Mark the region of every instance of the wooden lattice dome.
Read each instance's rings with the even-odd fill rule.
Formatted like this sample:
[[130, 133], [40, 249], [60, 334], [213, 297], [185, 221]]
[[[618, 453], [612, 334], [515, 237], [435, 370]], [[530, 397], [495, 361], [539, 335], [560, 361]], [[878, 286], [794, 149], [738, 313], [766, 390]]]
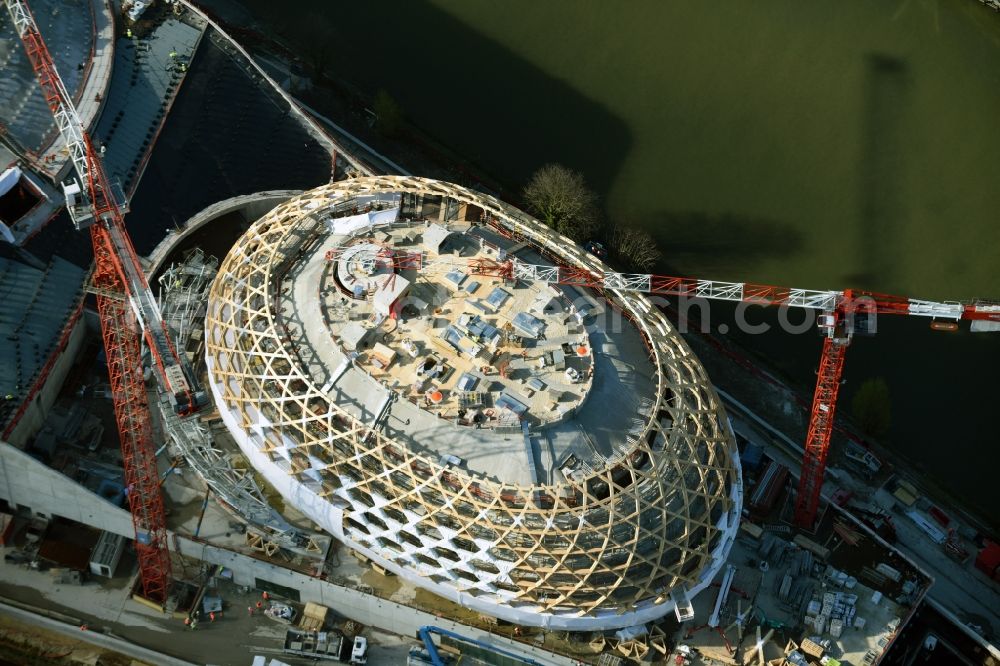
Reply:
[[[735, 445], [725, 413], [701, 364], [659, 311], [641, 293], [610, 289], [588, 295], [615, 314], [641, 344], [642, 362], [608, 379], [595, 367], [595, 381], [621, 381], [625, 393], [630, 371], [644, 376], [649, 393], [626, 398], [636, 406], [625, 427], [588, 435], [588, 420], [618, 409], [591, 394], [578, 416], [568, 415], [557, 434], [490, 431], [463, 427], [437, 415], [425, 433], [401, 411], [430, 409], [377, 377], [369, 379], [327, 333], [331, 320], [344, 315], [344, 298], [327, 308], [323, 288], [311, 271], [322, 271], [324, 248], [340, 244], [332, 219], [357, 213], [382, 195], [393, 196], [406, 217], [419, 217], [422, 203], [464, 228], [460, 212], [485, 228], [562, 265], [600, 270], [600, 262], [524, 213], [489, 196], [447, 183], [411, 177], [370, 177], [339, 182], [295, 196], [252, 225], [227, 256], [211, 289], [205, 332], [209, 384], [223, 419], [251, 463], [289, 502], [350, 547], [418, 585], [478, 611], [523, 624], [585, 630], [621, 627], [656, 619], [708, 585], [728, 554], [741, 511], [741, 483]], [[472, 446], [470, 437], [497, 437], [497, 447], [530, 445], [529, 434], [542, 443], [540, 483], [500, 474], [498, 467], [448, 464], [449, 444]], [[588, 438], [610, 438], [609, 453], [583, 456]], [[383, 423], [378, 420], [387, 413], [400, 415]], [[351, 232], [377, 235], [377, 228]]]

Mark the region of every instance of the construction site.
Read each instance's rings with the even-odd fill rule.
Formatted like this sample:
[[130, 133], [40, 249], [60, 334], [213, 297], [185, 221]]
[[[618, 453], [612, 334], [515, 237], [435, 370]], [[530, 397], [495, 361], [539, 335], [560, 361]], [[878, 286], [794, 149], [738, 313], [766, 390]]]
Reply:
[[[987, 636], [998, 630], [998, 550], [860, 448], [828, 456], [844, 357], [853, 337], [874, 334], [877, 315], [921, 317], [938, 325], [1000, 330], [1000, 305], [936, 302], [857, 291], [824, 291], [619, 272], [595, 254], [490, 193], [439, 180], [387, 173], [375, 151], [341, 145], [294, 101], [215, 20], [187, 2], [6, 1], [0, 35], [0, 123], [0, 232], [0, 325], [5, 335], [0, 455], [0, 639], [11, 654], [63, 664], [85, 653], [100, 664], [128, 657], [142, 663], [295, 664], [316, 660], [379, 664], [877, 664], [1000, 662]], [[803, 309], [817, 314], [823, 347], [805, 445], [785, 445], [770, 426], [717, 388], [657, 297], [692, 298]], [[160, 134], [220, 136], [201, 122], [233, 131], [211, 177], [169, 168], [194, 154], [153, 149]], [[971, 621], [956, 619], [952, 589], [968, 579], [982, 585]], [[166, 236], [128, 224], [151, 200], [171, 214]], [[221, 89], [248, 96], [237, 123], [230, 120]], [[240, 168], [256, 152], [271, 151], [273, 173]], [[212, 183], [168, 210], [169, 194], [193, 189], [198, 178]], [[210, 228], [216, 235], [214, 255], [197, 241]], [[266, 125], [270, 131], [251, 140], [238, 132]], [[930, 604], [935, 588], [950, 595]]]
[[[742, 493], [732, 436], [700, 368], [659, 314], [634, 293], [606, 298], [508, 274], [502, 258], [516, 248], [557, 247], [545, 229], [514, 217], [518, 211], [456, 186], [417, 178], [359, 178], [294, 197], [254, 224], [224, 261], [209, 296], [205, 335], [209, 384], [223, 420], [254, 467], [298, 510], [379, 565], [468, 607], [520, 624], [583, 629], [633, 625], [684, 608], [725, 560], [738, 519]], [[411, 210], [415, 223], [399, 217]], [[490, 220], [473, 229], [470, 220]]]

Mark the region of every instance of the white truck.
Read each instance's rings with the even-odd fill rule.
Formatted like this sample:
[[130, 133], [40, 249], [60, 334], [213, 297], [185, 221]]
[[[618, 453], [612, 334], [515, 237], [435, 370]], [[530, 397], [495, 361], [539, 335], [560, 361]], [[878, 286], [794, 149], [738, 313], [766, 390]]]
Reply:
[[362, 665], [367, 664], [367, 652], [368, 648], [367, 639], [361, 636], [356, 636], [354, 640], [349, 663], [353, 665]]

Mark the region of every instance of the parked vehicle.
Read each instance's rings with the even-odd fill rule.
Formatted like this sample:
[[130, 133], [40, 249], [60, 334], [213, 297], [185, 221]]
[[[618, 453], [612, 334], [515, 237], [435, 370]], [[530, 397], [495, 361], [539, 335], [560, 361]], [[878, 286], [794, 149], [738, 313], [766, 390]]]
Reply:
[[592, 240], [586, 242], [584, 245], [584, 249], [588, 252], [601, 259], [606, 259], [608, 256], [608, 252], [602, 243]]
[[368, 646], [366, 637], [356, 636], [354, 640], [349, 664], [356, 665], [362, 665], [367, 664], [367, 652]]

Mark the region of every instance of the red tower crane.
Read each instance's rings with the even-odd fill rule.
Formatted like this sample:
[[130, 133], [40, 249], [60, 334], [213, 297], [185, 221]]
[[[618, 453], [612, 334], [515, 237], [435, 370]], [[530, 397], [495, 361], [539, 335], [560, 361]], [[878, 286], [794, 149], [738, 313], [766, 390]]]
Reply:
[[971, 321], [978, 330], [1000, 330], [1000, 306], [995, 303], [933, 302], [858, 290], [820, 291], [747, 283], [736, 283], [643, 274], [626, 274], [601, 271], [599, 265], [586, 256], [584, 262], [594, 268], [574, 268], [526, 265], [515, 260], [503, 262], [474, 261], [469, 270], [516, 279], [536, 279], [559, 284], [605, 289], [618, 289], [638, 291], [652, 295], [687, 297], [813, 309], [819, 312], [818, 323], [825, 336], [812, 403], [793, 520], [800, 527], [811, 528], [815, 525], [847, 347], [855, 333], [874, 333], [876, 315], [887, 314], [919, 316], [950, 322]]
[[[419, 252], [383, 250], [378, 256], [379, 265], [395, 270], [429, 268], [435, 265], [461, 266], [473, 274], [606, 290], [636, 291], [652, 295], [684, 297], [810, 309], [819, 312], [818, 323], [824, 338], [811, 410], [794, 513], [795, 524], [809, 529], [815, 525], [847, 347], [856, 333], [874, 334], [876, 316], [886, 314], [920, 316], [947, 322], [950, 328], [959, 320], [971, 321], [977, 330], [1000, 330], [1000, 305], [988, 302], [967, 303], [926, 301], [859, 290], [821, 291], [748, 283], [738, 283], [646, 274], [630, 274], [605, 271], [604, 265], [576, 247], [566, 249], [578, 260], [578, 267], [527, 264], [498, 251], [496, 259], [479, 258], [463, 260], [444, 257], [429, 259]], [[329, 249], [325, 257], [334, 262], [345, 255], [346, 247]], [[509, 235], [509, 230], [493, 224], [502, 235]]]
[[[22, 0], [4, 0], [66, 145], [80, 181], [64, 184], [68, 210], [78, 229], [90, 228], [95, 255], [94, 280], [124, 460], [128, 499], [135, 527], [143, 594], [152, 600], [165, 601], [170, 577], [170, 562], [150, 424], [150, 413], [142, 377], [140, 337], [133, 327], [133, 317], [141, 327], [161, 383], [182, 415], [198, 409], [203, 398], [190, 367], [177, 355], [126, 231], [121, 207], [45, 45], [30, 10]], [[859, 323], [877, 314], [905, 314], [952, 320], [1000, 322], [1000, 306], [984, 304], [937, 303], [855, 291], [817, 291], [663, 276], [607, 272], [590, 257], [578, 251], [581, 268], [533, 265], [514, 260], [469, 262], [470, 272], [600, 289], [639, 291], [654, 295], [694, 297], [821, 310], [820, 324], [826, 331], [795, 510], [796, 523], [809, 528], [815, 521], [846, 348]], [[417, 260], [409, 256], [403, 261], [411, 265]]]
[[470, 271], [516, 279], [535, 279], [558, 284], [604, 289], [637, 291], [652, 295], [687, 297], [813, 309], [819, 312], [818, 325], [825, 335], [811, 410], [793, 519], [799, 527], [812, 528], [815, 524], [847, 347], [855, 333], [874, 333], [876, 315], [889, 314], [919, 316], [953, 323], [962, 320], [971, 321], [977, 330], [1000, 330], [1000, 304], [984, 302], [968, 303], [927, 301], [857, 290], [820, 291], [747, 283], [737, 283], [643, 274], [627, 274], [602, 271], [599, 264], [584, 255], [585, 268], [574, 268], [530, 265], [514, 260], [499, 262], [476, 260], [470, 261]]
[[141, 336], [145, 338], [159, 379], [179, 415], [196, 411], [203, 399], [191, 369], [177, 354], [125, 227], [122, 208], [46, 46], [31, 11], [22, 0], [4, 0], [68, 151], [78, 179], [62, 184], [70, 215], [77, 229], [89, 228], [95, 257], [93, 276], [116, 418], [122, 448], [126, 495], [133, 522], [143, 597], [164, 604], [169, 591], [171, 567], [163, 505], [152, 434], [150, 409], [143, 377]]

